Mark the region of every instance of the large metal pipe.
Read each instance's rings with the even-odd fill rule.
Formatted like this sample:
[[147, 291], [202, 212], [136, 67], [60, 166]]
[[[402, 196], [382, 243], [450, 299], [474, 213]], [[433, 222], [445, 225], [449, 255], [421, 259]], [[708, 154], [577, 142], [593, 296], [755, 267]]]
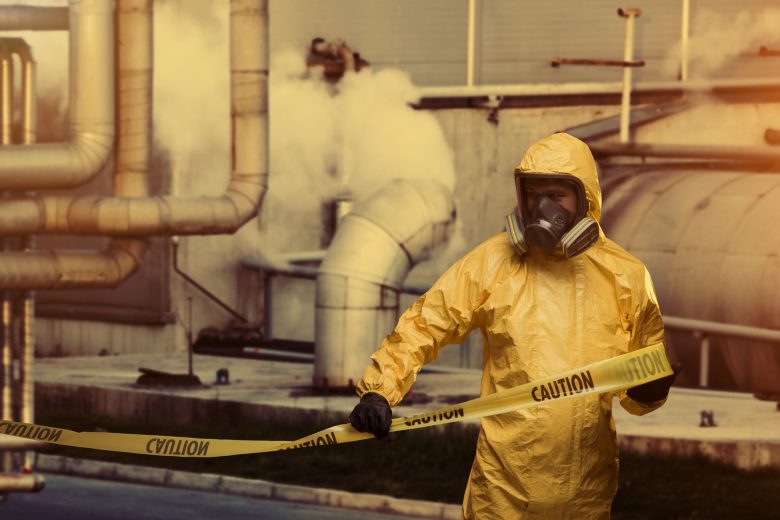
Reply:
[[27, 145], [13, 145], [0, 148], [0, 189], [10, 190], [68, 188], [83, 184], [96, 175], [104, 166], [109, 156], [114, 140], [114, 77], [113, 0], [69, 0], [70, 31], [70, 71], [69, 138], [67, 142]]
[[[152, 58], [151, 35], [152, 26], [151, 0], [120, 0], [117, 22], [117, 30], [120, 42], [117, 55], [117, 73], [120, 102], [116, 108], [120, 125], [118, 134], [114, 167], [114, 194], [127, 198], [148, 196], [147, 180], [151, 133], [151, 70]], [[104, 251], [49, 251], [39, 250], [11, 251], [0, 254], [0, 287], [7, 289], [21, 289], [25, 290], [115, 286], [136, 270], [147, 248], [147, 240], [138, 238], [112, 239]], [[113, 47], [113, 41], [105, 42], [96, 39], [93, 45]], [[34, 234], [36, 230], [22, 229], [12, 234]], [[83, 63], [71, 65], [82, 70], [86, 68]]]
[[681, 145], [605, 142], [607, 143], [589, 143], [592, 153], [597, 156], [624, 156], [692, 159], [713, 159], [780, 162], [780, 150], [770, 147], [748, 147], [701, 145]]
[[0, 6], [0, 31], [45, 30], [67, 30], [69, 27], [69, 16], [68, 9], [63, 7], [40, 7], [21, 5], [12, 5], [10, 6]]
[[[233, 158], [230, 182], [221, 196], [186, 197], [166, 196], [153, 198], [122, 196], [124, 190], [114, 188], [115, 197], [86, 196], [77, 198], [52, 196], [16, 197], [0, 205], [0, 235], [63, 233], [85, 235], [135, 236], [144, 235], [180, 235], [232, 233], [257, 214], [267, 189], [268, 110], [267, 99], [268, 62], [267, 55], [267, 0], [231, 0], [231, 98], [233, 126]], [[123, 86], [121, 108], [131, 109], [136, 106], [141, 82], [152, 74], [144, 75], [140, 69], [134, 68], [131, 76], [119, 79], [130, 82], [127, 88]], [[138, 134], [127, 136], [128, 148], [141, 153]], [[122, 178], [142, 182], [146, 175], [132, 174], [133, 165], [129, 165]], [[123, 128], [130, 123], [120, 120]]]
[[411, 267], [428, 256], [433, 248], [448, 239], [455, 216], [453, 196], [450, 190], [434, 180], [393, 180], [374, 195], [359, 204], [344, 218], [320, 267], [316, 284], [316, 336], [314, 385], [320, 387], [350, 387], [360, 378], [367, 359], [385, 335], [390, 333], [398, 317], [399, 294], [403, 281]]
[[84, 252], [70, 251], [48, 251], [42, 250], [5, 252], [0, 257], [0, 287], [7, 289], [55, 289], [105, 287], [114, 287], [136, 270], [146, 250], [147, 241], [138, 239], [112, 240], [106, 249], [99, 251]]

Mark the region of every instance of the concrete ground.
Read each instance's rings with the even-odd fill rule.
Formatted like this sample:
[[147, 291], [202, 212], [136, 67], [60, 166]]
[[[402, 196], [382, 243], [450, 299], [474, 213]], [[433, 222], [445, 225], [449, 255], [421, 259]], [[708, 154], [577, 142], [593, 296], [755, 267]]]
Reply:
[[[78, 413], [91, 413], [143, 420], [161, 412], [186, 425], [204, 419], [204, 415], [227, 407], [240, 417], [280, 419], [302, 413], [340, 412], [345, 417], [357, 402], [356, 396], [348, 394], [318, 395], [310, 389], [312, 364], [200, 355], [194, 355], [194, 371], [204, 385], [194, 388], [142, 388], [135, 384], [141, 367], [178, 374], [187, 373], [186, 353], [37, 359], [35, 364], [36, 398], [51, 406], [78, 406]], [[747, 394], [700, 391], [674, 388], [665, 407], [643, 417], [630, 416], [615, 402], [614, 411], [622, 452], [696, 454], [743, 468], [780, 467], [780, 414], [774, 402], [759, 401]], [[280, 500], [310, 505], [363, 510], [416, 518], [439, 519], [461, 518], [460, 506], [456, 505], [282, 484], [257, 480], [70, 458], [51, 455], [38, 455], [37, 470], [48, 473], [80, 476], [259, 498]], [[395, 416], [416, 414], [470, 399], [479, 393], [479, 371], [422, 372], [415, 384], [410, 405], [398, 406]], [[227, 369], [230, 385], [214, 385], [218, 369]], [[715, 426], [701, 426], [703, 410]]]
[[[200, 355], [194, 355], [194, 371], [204, 385], [198, 388], [160, 389], [139, 388], [136, 384], [140, 366], [173, 373], [187, 373], [186, 353], [86, 357], [48, 358], [36, 360], [35, 371], [36, 391], [54, 393], [67, 389], [88, 390], [92, 399], [98, 400], [115, 414], [122, 414], [121, 407], [131, 407], [139, 399], [165, 396], [190, 400], [227, 401], [242, 403], [250, 411], [252, 407], [282, 411], [311, 410], [349, 413], [358, 400], [353, 394], [317, 395], [311, 390], [312, 364]], [[666, 406], [644, 417], [629, 416], [615, 401], [614, 413], [622, 451], [698, 454], [742, 468], [771, 467], [780, 468], [780, 413], [775, 402], [760, 401], [748, 394], [673, 388]], [[395, 416], [419, 413], [476, 397], [479, 390], [479, 372], [462, 371], [457, 373], [422, 372], [413, 389], [413, 404], [398, 406]], [[216, 371], [223, 368], [228, 370], [230, 385], [215, 385]], [[702, 416], [702, 411], [712, 417], [712, 422]], [[702, 422], [715, 424], [701, 427]]]
[[325, 506], [266, 498], [258, 500], [251, 497], [197, 490], [134, 484], [104, 479], [100, 480], [58, 475], [46, 475], [46, 488], [39, 493], [31, 494], [15, 493], [0, 505], [0, 518], [25, 518], [39, 520], [205, 520], [221, 519], [240, 520], [268, 519], [287, 520], [389, 520], [398, 519], [396, 515], [330, 506]]

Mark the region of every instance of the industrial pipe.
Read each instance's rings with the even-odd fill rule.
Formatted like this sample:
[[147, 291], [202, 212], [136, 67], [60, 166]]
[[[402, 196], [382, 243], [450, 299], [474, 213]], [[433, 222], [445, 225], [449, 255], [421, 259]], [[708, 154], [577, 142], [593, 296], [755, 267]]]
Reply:
[[52, 289], [114, 287], [136, 270], [146, 250], [147, 241], [138, 239], [112, 240], [104, 251], [83, 252], [34, 250], [34, 251], [11, 251], [0, 254], [0, 286], [4, 289]]
[[[623, 68], [623, 85], [621, 103], [620, 142], [625, 143], [629, 141], [630, 107], [631, 103], [632, 77], [633, 72], [631, 67], [627, 66]], [[641, 10], [634, 8], [623, 9], [619, 8], [618, 15], [626, 19], [624, 46], [624, 56], [623, 61], [629, 63], [633, 61], [634, 35], [634, 26], [635, 18], [641, 15]]]
[[729, 323], [724, 323], [713, 321], [670, 316], [663, 316], [664, 323], [667, 328], [697, 332], [708, 335], [751, 340], [762, 342], [771, 342], [776, 344], [780, 344], [780, 330], [762, 327], [758, 327]]
[[474, 72], [475, 50], [475, 28], [476, 8], [475, 4], [476, 0], [469, 0], [468, 5], [467, 45], [467, 61], [466, 84], [467, 87], [472, 87], [474, 84]]
[[[485, 97], [528, 97], [574, 95], [621, 94], [623, 86], [622, 82], [605, 82], [603, 83], [539, 83], [482, 85], [470, 87], [463, 86], [441, 87], [422, 87], [418, 88], [421, 98], [433, 99], [444, 98]], [[748, 79], [734, 78], [736, 79], [692, 80], [684, 82], [676, 81], [651, 81], [639, 82], [634, 85], [633, 92], [637, 93], [648, 92], [658, 93], [669, 92], [709, 92], [725, 89], [752, 88], [780, 88], [780, 80], [776, 78], [754, 78]]]
[[[21, 297], [23, 307], [21, 315], [21, 375], [20, 380], [21, 394], [21, 407], [20, 418], [22, 422], [33, 423], [35, 419], [34, 400], [34, 383], [33, 370], [35, 350], [34, 322], [35, 318], [35, 291], [22, 291]], [[20, 45], [24, 44], [20, 53], [22, 73], [22, 144], [29, 145], [35, 143], [37, 135], [37, 86], [36, 65], [31, 50], [27, 44], [20, 38]], [[26, 474], [32, 474], [34, 463], [34, 457], [31, 451], [24, 452], [22, 472]], [[27, 235], [22, 237], [22, 247], [26, 250], [33, 250], [36, 246], [35, 236]]]
[[[257, 214], [267, 189], [267, 150], [268, 130], [267, 81], [268, 77], [267, 42], [267, 0], [231, 0], [231, 97], [233, 128], [233, 161], [230, 181], [224, 193], [218, 196], [185, 197], [167, 196], [150, 198], [143, 196], [122, 196], [124, 189], [115, 186], [114, 197], [88, 196], [79, 197], [45, 196], [15, 197], [0, 206], [0, 235], [64, 233], [82, 235], [138, 236], [143, 235], [183, 235], [232, 233]], [[129, 111], [138, 106], [141, 89], [139, 82], [151, 80], [151, 61], [147, 67], [134, 68], [119, 80], [128, 82], [128, 87], [123, 89], [120, 107]], [[136, 171], [143, 160], [135, 160], [124, 170], [121, 182], [142, 183], [145, 176]], [[145, 140], [138, 134], [130, 134], [124, 141], [139, 154], [149, 154], [140, 144]], [[123, 128], [130, 126], [120, 119]]]
[[7, 41], [3, 39], [0, 43], [0, 145], [7, 145], [11, 144], [12, 138], [13, 106], [14, 92], [13, 67], [13, 56]]
[[34, 474], [0, 474], [0, 492], [6, 493], [9, 492], [40, 492], [44, 487], [44, 479], [42, 475]]
[[[120, 43], [117, 54], [119, 102], [116, 108], [120, 123], [114, 165], [114, 194], [129, 197], [148, 197], [147, 180], [151, 133], [151, 66], [152, 60], [151, 37], [151, 0], [119, 0], [117, 27]], [[21, 290], [99, 287], [114, 287], [137, 269], [147, 247], [146, 239], [113, 239], [103, 251], [46, 251], [42, 250], [10, 251], [0, 253], [0, 288]], [[35, 230], [21, 228], [10, 234], [34, 234]], [[86, 64], [73, 63], [76, 70], [86, 70]], [[37, 146], [28, 144], [31, 149]], [[2, 147], [0, 153], [6, 153]]]
[[68, 30], [69, 26], [69, 15], [68, 8], [60, 7], [39, 7], [20, 5], [12, 5], [10, 6], [0, 6], [0, 31], [50, 30]]
[[67, 142], [28, 145], [13, 145], [0, 148], [0, 189], [11, 190], [69, 188], [83, 184], [95, 176], [104, 166], [109, 156], [114, 140], [114, 77], [113, 0], [69, 0], [70, 48], [70, 64], [69, 107], [70, 121], [69, 138]]
[[692, 159], [714, 159], [780, 162], [780, 151], [774, 148], [766, 147], [747, 147], [725, 146], [653, 144], [630, 143], [608, 143], [589, 143], [589, 147], [595, 156], [620, 156], [677, 158]]
[[[12, 420], [12, 404], [11, 400], [12, 380], [12, 371], [11, 367], [12, 359], [12, 348], [11, 339], [12, 335], [11, 318], [11, 303], [10, 296], [6, 293], [2, 294], [1, 308], [2, 324], [1, 322], [2, 343], [2, 420]], [[8, 469], [7, 461], [3, 461], [4, 470]]]
[[316, 284], [316, 336], [314, 385], [318, 387], [348, 387], [357, 382], [371, 353], [392, 329], [398, 317], [399, 295], [404, 278], [415, 264], [428, 257], [432, 249], [449, 238], [455, 215], [453, 196], [450, 190], [434, 180], [393, 180], [374, 195], [356, 206], [343, 220], [320, 267]]
[[684, 82], [688, 80], [689, 41], [690, 31], [690, 0], [682, 0], [681, 29], [680, 67], [680, 80]]

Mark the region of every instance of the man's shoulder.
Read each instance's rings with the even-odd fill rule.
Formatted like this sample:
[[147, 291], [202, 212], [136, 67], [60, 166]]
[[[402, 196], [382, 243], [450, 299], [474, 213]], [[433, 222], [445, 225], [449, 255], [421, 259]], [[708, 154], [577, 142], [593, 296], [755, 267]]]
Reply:
[[484, 256], [489, 256], [497, 258], [511, 258], [514, 252], [505, 231], [501, 231], [489, 237], [480, 243], [465, 255], [474, 258]]
[[647, 268], [642, 261], [615, 242], [608, 238], [602, 242], [598, 248], [598, 257], [606, 263], [609, 263], [612, 268], [624, 272], [634, 272], [638, 274], [643, 274]]
[[453, 266], [462, 274], [469, 272], [481, 278], [487, 276], [501, 278], [506, 272], [511, 271], [514, 264], [518, 259], [504, 231], [493, 235], [484, 240], [468, 252]]

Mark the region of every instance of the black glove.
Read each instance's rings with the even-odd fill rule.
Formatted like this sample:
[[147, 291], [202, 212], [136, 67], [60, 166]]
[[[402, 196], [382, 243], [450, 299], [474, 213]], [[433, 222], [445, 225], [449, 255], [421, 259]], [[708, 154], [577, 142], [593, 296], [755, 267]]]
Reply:
[[633, 387], [627, 390], [627, 395], [632, 399], [639, 402], [647, 404], [655, 402], [664, 399], [668, 394], [670, 388], [683, 367], [680, 363], [673, 363], [671, 366], [674, 374], [656, 380]]
[[349, 418], [350, 422], [354, 428], [361, 432], [368, 432], [373, 434], [378, 438], [384, 438], [388, 435], [392, 419], [392, 412], [388, 402], [381, 394], [370, 392], [364, 395], [351, 413]]

